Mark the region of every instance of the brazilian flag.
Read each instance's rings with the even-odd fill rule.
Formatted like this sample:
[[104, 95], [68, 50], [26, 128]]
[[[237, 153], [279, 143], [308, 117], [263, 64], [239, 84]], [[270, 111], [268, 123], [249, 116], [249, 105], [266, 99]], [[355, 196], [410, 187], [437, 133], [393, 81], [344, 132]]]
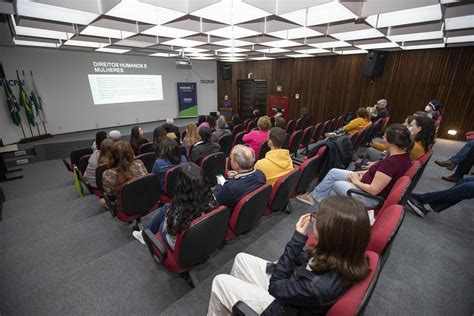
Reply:
[[27, 119], [30, 125], [34, 126], [36, 125], [35, 120], [35, 116], [34, 112], [30, 103], [30, 99], [19, 76], [18, 71], [17, 72], [17, 77], [19, 84], [19, 101], [20, 105], [24, 108], [26, 113]]
[[18, 126], [21, 124], [21, 118], [20, 113], [21, 109], [15, 96], [14, 95], [12, 90], [8, 84], [3, 68], [2, 64], [0, 64], [0, 79], [4, 88], [8, 109], [11, 118], [14, 124]]

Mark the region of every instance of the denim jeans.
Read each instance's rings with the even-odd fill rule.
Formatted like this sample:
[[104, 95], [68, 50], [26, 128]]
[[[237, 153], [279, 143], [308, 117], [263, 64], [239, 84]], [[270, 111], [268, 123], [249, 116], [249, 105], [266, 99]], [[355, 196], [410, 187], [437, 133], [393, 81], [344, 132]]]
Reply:
[[154, 234], [156, 234], [160, 231], [161, 232], [163, 231], [163, 227], [166, 219], [166, 214], [169, 208], [170, 208], [170, 204], [165, 204], [160, 208], [155, 216], [148, 226], [147, 228], [151, 230]]
[[456, 165], [457, 165], [467, 158], [470, 153], [471, 148], [474, 147], [474, 140], [471, 140], [466, 143], [457, 154], [449, 159], [450, 160]]
[[[328, 173], [322, 181], [316, 186], [314, 190], [310, 193], [317, 202], [321, 202], [325, 198], [329, 196], [337, 195], [346, 196], [348, 191], [351, 189], [355, 189], [362, 190], [348, 180], [348, 175], [353, 173], [353, 171], [345, 170], [344, 169], [332, 168]], [[371, 208], [375, 207], [377, 205], [377, 201], [357, 195], [354, 195], [354, 198], [362, 202], [366, 207]]]
[[474, 146], [470, 148], [470, 149], [467, 156], [458, 164], [455, 170], [454, 174], [457, 178], [462, 179], [464, 175], [468, 174], [472, 167], [474, 163]]
[[457, 182], [452, 188], [445, 190], [416, 195], [420, 199], [422, 203], [430, 205], [432, 209], [439, 212], [460, 202], [465, 199], [470, 199], [474, 198], [474, 177], [468, 177], [470, 178], [463, 179]]

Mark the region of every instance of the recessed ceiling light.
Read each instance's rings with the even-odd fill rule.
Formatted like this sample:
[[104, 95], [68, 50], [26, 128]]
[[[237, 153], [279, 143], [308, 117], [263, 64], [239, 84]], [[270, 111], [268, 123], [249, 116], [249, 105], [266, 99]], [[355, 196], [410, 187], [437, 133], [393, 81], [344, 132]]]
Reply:
[[227, 24], [237, 24], [265, 17], [271, 15], [271, 13], [260, 9], [254, 6], [248, 4], [240, 0], [221, 0], [216, 3], [193, 12], [192, 11], [192, 15], [216, 21]]
[[42, 42], [32, 41], [18, 40], [14, 38], [14, 41], [15, 45], [24, 46], [30, 46], [43, 47], [56, 48], [59, 46], [59, 42], [58, 44], [54, 43]]
[[380, 14], [380, 15], [371, 16], [365, 21], [373, 26], [378, 28], [382, 28], [390, 26], [402, 25], [418, 23], [438, 20], [442, 19], [442, 15], [441, 8], [440, 4], [433, 5], [398, 11]]
[[237, 53], [249, 51], [249, 49], [245, 49], [236, 47], [230, 47], [226, 48], [218, 49], [215, 51], [219, 52], [228, 53]]
[[149, 56], [158, 57], [175, 57], [179, 56], [179, 54], [171, 53], [162, 53], [161, 52], [157, 53], [149, 54]]
[[198, 56], [200, 57], [192, 56], [194, 57], [190, 57], [190, 59], [197, 60], [215, 60], [215, 57], [205, 56]]
[[311, 57], [315, 57], [314, 55], [304, 54], [288, 54], [290, 55], [285, 55], [285, 56], [293, 58], [302, 58]]
[[86, 41], [70, 40], [69, 40], [63, 43], [65, 44], [62, 45], [72, 46], [87, 47], [96, 48], [100, 48], [106, 46], [108, 46], [97, 42]]
[[361, 54], [365, 54], [368, 52], [365, 50], [355, 49], [353, 50], [347, 50], [339, 51], [335, 51], [335, 53], [342, 55], [346, 55]]
[[203, 49], [191, 47], [186, 47], [188, 48], [180, 49], [175, 50], [180, 53], [184, 51], [186, 53], [202, 53], [208, 51], [207, 49]]
[[331, 36], [344, 41], [354, 40], [365, 39], [382, 37], [385, 35], [376, 29], [371, 29], [359, 30], [355, 31], [343, 32], [341, 33], [331, 34]]
[[275, 59], [275, 58], [264, 56], [260, 56], [262, 57], [253, 57], [248, 59], [253, 60], [260, 60], [258, 61], [267, 60], [271, 60]]
[[109, 11], [104, 14], [108, 15], [134, 21], [139, 21], [152, 24], [159, 25], [169, 22], [185, 15], [185, 13], [180, 12], [148, 4], [138, 1], [121, 1]]
[[190, 36], [198, 33], [196, 32], [190, 31], [176, 28], [168, 27], [160, 25], [158, 25], [142, 32], [143, 34], [159, 36], [173, 38], [178, 38]]
[[300, 43], [288, 40], [279, 40], [277, 41], [272, 41], [260, 43], [261, 45], [273, 47], [277, 48], [278, 47], [283, 48], [288, 47], [301, 46], [302, 44]]
[[463, 16], [450, 18], [446, 18], [445, 21], [445, 26], [446, 30], [462, 29], [469, 28], [474, 28], [474, 15], [466, 15], [468, 16]]
[[336, 1], [334, 1], [327, 3], [323, 4], [300, 10], [280, 15], [283, 18], [304, 26], [309, 26], [329, 23], [333, 22], [354, 19], [358, 17], [355, 14], [340, 3]]
[[93, 26], [87, 26], [84, 30], [80, 32], [80, 34], [85, 35], [113, 38], [121, 39], [129, 37], [135, 35], [136, 33], [106, 28]]
[[270, 48], [266, 49], [261, 49], [257, 50], [257, 51], [265, 53], [276, 53], [289, 52], [289, 50], [288, 49], [276, 48]]
[[219, 37], [228, 38], [233, 38], [235, 39], [253, 36], [258, 35], [261, 33], [255, 31], [240, 27], [233, 25], [234, 26], [230, 26], [214, 30], [205, 33], [207, 34]]
[[409, 50], [427, 49], [440, 48], [444, 48], [445, 46], [445, 44], [432, 44], [430, 45], [420, 45], [406, 46], [402, 46], [402, 49]]
[[438, 39], [443, 37], [443, 32], [441, 31], [436, 31], [432, 32], [427, 32], [419, 33], [405, 34], [399, 35], [387, 36], [391, 41], [396, 42], [412, 41], [425, 40]]
[[97, 18], [99, 14], [71, 9], [66, 8], [58, 6], [41, 3], [31, 1], [21, 0], [16, 1], [17, 14], [20, 16], [24, 16], [47, 20], [58, 21], [83, 25], [87, 25]]
[[191, 40], [179, 38], [178, 38], [176, 39], [175, 39], [163, 42], [160, 44], [167, 45], [182, 47], [192, 47], [206, 44], [206, 43], [198, 41]]
[[468, 36], [464, 36], [448, 37], [447, 39], [447, 43], [457, 43], [470, 42], [474, 42], [474, 35], [466, 35]]
[[124, 49], [120, 49], [112, 48], [101, 47], [103, 48], [96, 49], [95, 51], [102, 52], [111, 53], [122, 54], [127, 52], [131, 50]]
[[309, 46], [320, 48], [330, 48], [347, 47], [352, 45], [348, 43], [343, 41], [333, 41], [331, 42], [325, 42], [319, 43], [309, 44]]
[[326, 53], [330, 51], [323, 49], [316, 48], [314, 49], [297, 50], [293, 50], [296, 52], [303, 54], [313, 54]]
[[225, 46], [232, 46], [236, 47], [243, 46], [251, 45], [253, 44], [252, 42], [244, 41], [233, 39], [227, 39], [229, 40], [224, 40], [215, 42], [213, 43], [214, 45]]
[[286, 30], [267, 33], [268, 35], [277, 37], [290, 40], [293, 39], [303, 38], [308, 37], [313, 37], [323, 35], [322, 33], [316, 31], [309, 28], [304, 27], [301, 27], [297, 28]]
[[156, 43], [154, 43], [142, 41], [131, 39], [124, 39], [114, 43], [115, 45], [126, 46], [142, 48], [148, 47], [154, 45], [158, 44]]
[[400, 47], [397, 44], [389, 41], [389, 42], [378, 43], [374, 44], [368, 44], [356, 45], [358, 48], [366, 50], [371, 49], [375, 49], [392, 48]]

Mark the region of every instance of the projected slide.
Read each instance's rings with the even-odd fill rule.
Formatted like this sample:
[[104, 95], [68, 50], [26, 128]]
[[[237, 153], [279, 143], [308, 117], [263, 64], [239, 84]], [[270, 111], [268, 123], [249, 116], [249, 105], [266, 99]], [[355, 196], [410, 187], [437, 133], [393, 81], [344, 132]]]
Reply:
[[93, 99], [95, 105], [118, 103], [137, 102], [163, 100], [163, 94], [162, 79], [161, 75], [141, 75], [95, 74], [89, 74], [88, 77]]

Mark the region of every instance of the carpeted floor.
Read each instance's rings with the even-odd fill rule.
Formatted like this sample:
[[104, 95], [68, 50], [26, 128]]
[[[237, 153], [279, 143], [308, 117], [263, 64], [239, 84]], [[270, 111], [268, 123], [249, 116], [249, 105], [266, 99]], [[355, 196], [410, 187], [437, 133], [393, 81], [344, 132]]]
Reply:
[[[4, 206], [4, 220], [0, 224], [0, 315], [136, 314], [143, 315], [205, 315], [212, 277], [219, 273], [228, 273], [236, 253], [243, 251], [270, 259], [277, 258], [293, 232], [296, 219], [310, 208], [295, 200], [291, 201], [294, 211], [291, 215], [280, 213], [262, 219], [254, 231], [233, 241], [218, 252], [204, 265], [193, 270], [200, 282], [193, 290], [180, 276], [168, 272], [154, 263], [146, 248], [133, 239], [130, 226], [117, 220], [99, 206], [96, 196], [77, 197], [71, 176], [59, 160], [50, 160], [24, 166], [24, 179], [1, 184], [8, 200]], [[473, 270], [469, 266], [473, 260], [472, 243], [472, 201], [465, 201], [442, 213], [429, 214], [424, 220], [408, 212], [366, 311], [366, 315], [417, 315], [421, 314], [442, 315], [450, 313], [454, 315], [473, 314], [472, 294], [474, 281]], [[415, 191], [424, 192], [448, 188], [452, 185], [439, 179], [443, 175], [448, 175], [449, 171], [435, 165], [433, 160], [449, 157], [459, 149], [463, 143], [438, 139], [433, 157]], [[150, 214], [145, 220], [145, 225], [155, 214]]]

